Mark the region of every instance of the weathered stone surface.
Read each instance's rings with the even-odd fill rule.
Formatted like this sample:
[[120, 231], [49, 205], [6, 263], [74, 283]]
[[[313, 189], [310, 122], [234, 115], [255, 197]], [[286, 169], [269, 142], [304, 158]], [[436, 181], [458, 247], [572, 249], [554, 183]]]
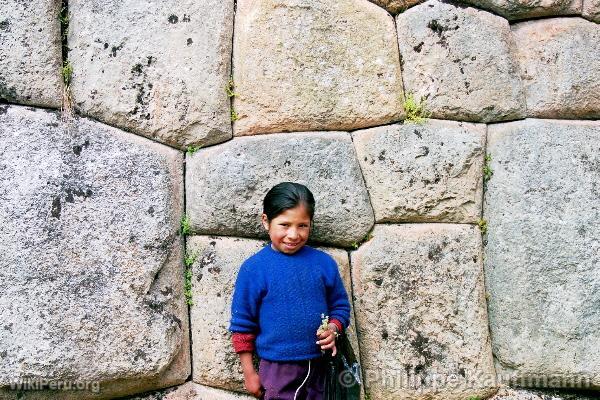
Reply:
[[0, 254], [0, 320], [3, 327], [0, 336], [0, 389], [23, 379], [47, 379], [51, 381], [77, 381], [99, 384], [99, 394], [91, 385], [88, 391], [54, 392], [31, 390], [20, 393], [14, 391], [0, 392], [0, 398], [110, 398], [180, 383], [190, 374], [187, 309], [183, 295], [181, 240], [177, 233], [183, 206], [182, 157], [179, 152], [148, 140], [84, 119], [76, 119], [68, 131], [62, 126], [58, 114], [16, 106], [5, 106], [0, 108], [0, 237], [3, 244]]
[[508, 22], [502, 18], [474, 8], [454, 5], [434, 0], [430, 0], [406, 11], [396, 17], [400, 52], [403, 63], [403, 80], [406, 91], [414, 93], [416, 98], [427, 98], [427, 107], [432, 113], [433, 118], [486, 122], [519, 118], [524, 115], [525, 99], [516, 61], [513, 56], [513, 45]]
[[594, 22], [600, 23], [600, 0], [583, 0], [582, 17]]
[[[523, 386], [568, 387], [571, 382], [584, 381], [596, 388], [600, 387], [600, 347], [593, 345], [600, 342], [600, 230], [595, 228], [600, 215], [600, 160], [598, 150], [600, 143], [600, 122], [541, 120], [529, 120], [491, 125], [488, 129], [488, 151], [492, 157], [491, 167], [494, 173], [488, 184], [484, 202], [484, 216], [489, 224], [486, 251], [486, 285], [490, 296], [488, 303], [493, 349], [498, 373], [506, 380], [510, 379]], [[542, 378], [528, 380], [528, 376]]]
[[374, 210], [376, 222], [460, 222], [475, 223], [481, 217], [482, 189], [482, 173], [485, 143], [486, 125], [450, 121], [430, 120], [425, 125], [396, 124], [352, 132], [353, 139]]
[[169, 394], [164, 400], [250, 400], [255, 399], [253, 396], [229, 392], [191, 382], [188, 382], [173, 393]]
[[102, 121], [172, 145], [182, 147], [192, 144], [214, 144], [231, 138], [230, 102], [225, 90], [229, 78], [234, 0], [176, 1], [172, 0], [156, 2], [147, 0], [111, 1], [70, 0], [69, 54], [74, 70], [72, 89], [77, 109]]
[[560, 15], [566, 15], [581, 14], [582, 0], [459, 0], [465, 3], [468, 3], [480, 8], [491, 11], [504, 17], [510, 20], [547, 16]]
[[193, 236], [187, 239], [187, 251], [189, 255], [195, 256], [196, 260], [192, 266], [192, 280], [193, 304], [190, 309], [192, 338], [193, 381], [199, 383], [226, 389], [244, 392], [243, 377], [238, 355], [234, 353], [228, 328], [231, 315], [231, 301], [238, 271], [243, 261], [262, 248], [265, 243], [259, 240], [223, 237]]
[[402, 84], [398, 52], [393, 44], [397, 40], [392, 17], [382, 9], [364, 0], [321, 1], [317, 0], [269, 0], [263, 1], [241, 0], [237, 2], [234, 54], [234, 77], [237, 95], [234, 100], [234, 106], [239, 118], [234, 124], [234, 135], [247, 135], [270, 132], [355, 129], [399, 120], [403, 114], [401, 107]]
[[394, 399], [463, 400], [471, 396], [484, 397], [493, 393], [495, 380], [487, 323], [482, 265], [481, 236], [477, 226], [462, 224], [405, 224], [401, 225], [376, 225], [371, 239], [351, 254], [357, 325], [367, 391], [373, 399], [388, 400]]
[[496, 395], [490, 398], [489, 400], [597, 400], [597, 396], [591, 393], [588, 394], [575, 392], [565, 392], [553, 390], [532, 390], [516, 389], [505, 387], [507, 388], [501, 388]]
[[375, 4], [386, 9], [389, 12], [395, 15], [423, 1], [421, 0], [368, 0]]
[[[350, 320], [350, 324], [345, 333], [359, 363], [360, 365], [360, 351], [356, 327], [353, 300], [353, 294], [350, 262], [347, 251], [328, 247], [318, 247], [318, 249], [327, 253], [336, 261], [343, 282], [349, 297], [351, 307]], [[360, 395], [365, 395], [362, 391]]]
[[153, 393], [143, 396], [139, 396], [128, 398], [128, 400], [251, 400], [256, 398], [250, 396], [226, 391], [198, 384], [190, 381], [180, 386], [163, 391]]
[[42, 0], [20, 1], [0, 0], [0, 98], [8, 101], [47, 107], [60, 107], [62, 99], [62, 83], [61, 68], [62, 58], [59, 13], [61, 2], [57, 0]]
[[[188, 254], [195, 256], [195, 261], [192, 268], [193, 305], [191, 309], [194, 382], [230, 390], [244, 392], [243, 377], [238, 355], [233, 351], [230, 334], [228, 328], [231, 315], [231, 301], [239, 267], [247, 258], [258, 251], [265, 245], [264, 241], [240, 238], [201, 236], [188, 237]], [[343, 250], [328, 248], [318, 248], [332, 256], [339, 265], [340, 273], [350, 297], [351, 293], [350, 268], [347, 253]], [[349, 331], [354, 350], [359, 351], [353, 322]]]
[[600, 118], [600, 63], [597, 58], [600, 53], [600, 29], [598, 25], [580, 18], [555, 18], [523, 22], [512, 26], [522, 78], [526, 91], [528, 115], [545, 118]]
[[252, 236], [267, 237], [260, 221], [263, 199], [268, 190], [276, 184], [285, 181], [293, 181], [307, 185], [314, 195], [317, 203], [311, 239], [318, 242], [349, 246], [363, 238], [373, 226], [373, 213], [350, 135], [342, 132], [310, 132], [237, 138], [221, 145], [202, 149], [187, 158], [186, 176], [187, 214], [190, 218], [193, 231], [197, 233], [236, 236]]

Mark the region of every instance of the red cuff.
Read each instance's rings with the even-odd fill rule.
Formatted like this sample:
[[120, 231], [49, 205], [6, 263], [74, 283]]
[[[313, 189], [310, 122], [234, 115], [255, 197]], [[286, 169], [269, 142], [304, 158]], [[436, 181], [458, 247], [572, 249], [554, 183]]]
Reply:
[[338, 330], [338, 333], [343, 333], [343, 327], [342, 323], [338, 320], [334, 318], [333, 318], [328, 322], [335, 324]]
[[256, 335], [252, 333], [244, 333], [234, 332], [232, 336], [232, 341], [234, 349], [236, 353], [247, 352], [253, 352], [255, 348], [254, 342], [255, 342]]

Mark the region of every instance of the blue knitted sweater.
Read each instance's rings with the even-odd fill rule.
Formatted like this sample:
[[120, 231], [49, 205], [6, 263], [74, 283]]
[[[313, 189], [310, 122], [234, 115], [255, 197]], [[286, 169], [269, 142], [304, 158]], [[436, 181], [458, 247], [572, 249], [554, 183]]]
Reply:
[[305, 245], [295, 253], [290, 255], [276, 251], [269, 244], [242, 263], [236, 281], [231, 312], [230, 332], [256, 333], [256, 351], [259, 357], [272, 361], [287, 361], [311, 359], [321, 356], [320, 348], [316, 343], [317, 339], [316, 332], [321, 323], [321, 313], [340, 321], [345, 329], [348, 325], [350, 316], [350, 304], [335, 261], [325, 253]]

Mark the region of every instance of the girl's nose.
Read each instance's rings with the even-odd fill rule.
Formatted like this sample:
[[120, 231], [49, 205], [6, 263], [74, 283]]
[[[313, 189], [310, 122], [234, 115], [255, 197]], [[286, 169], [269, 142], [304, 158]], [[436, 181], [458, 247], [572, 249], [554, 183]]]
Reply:
[[294, 228], [292, 228], [288, 230], [287, 234], [288, 238], [292, 239], [296, 239], [298, 236], [297, 230]]

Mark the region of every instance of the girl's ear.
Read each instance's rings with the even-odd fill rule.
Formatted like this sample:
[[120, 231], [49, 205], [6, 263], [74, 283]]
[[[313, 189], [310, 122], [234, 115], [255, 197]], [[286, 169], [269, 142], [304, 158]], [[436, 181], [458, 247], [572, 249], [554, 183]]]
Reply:
[[261, 221], [263, 226], [265, 229], [265, 230], [269, 231], [269, 222], [266, 214], [263, 213], [261, 217]]

